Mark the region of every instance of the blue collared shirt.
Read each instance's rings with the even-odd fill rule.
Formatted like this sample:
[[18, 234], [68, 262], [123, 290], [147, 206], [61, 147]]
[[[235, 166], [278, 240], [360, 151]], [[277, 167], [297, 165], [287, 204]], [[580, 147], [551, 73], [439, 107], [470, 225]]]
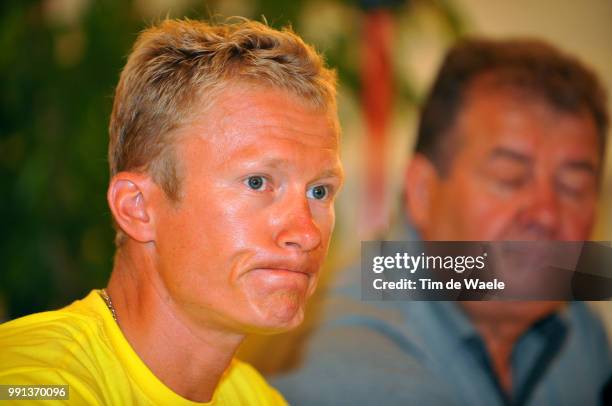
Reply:
[[[602, 387], [612, 372], [612, 364], [605, 332], [598, 318], [583, 303], [573, 302], [562, 311], [537, 322], [519, 339], [512, 353], [513, 392], [509, 397], [501, 390], [483, 341], [473, 325], [455, 302], [365, 302], [360, 300], [360, 288], [354, 283], [337, 289], [329, 298], [325, 308], [326, 320], [310, 337], [299, 369], [271, 380], [291, 404], [302, 405], [499, 405], [600, 405]], [[355, 276], [359, 271], [348, 271]]]

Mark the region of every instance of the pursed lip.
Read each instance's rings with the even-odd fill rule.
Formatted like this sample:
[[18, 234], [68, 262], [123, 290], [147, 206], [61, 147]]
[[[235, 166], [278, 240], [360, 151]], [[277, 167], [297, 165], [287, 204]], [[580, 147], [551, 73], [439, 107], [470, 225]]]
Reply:
[[281, 271], [303, 274], [309, 277], [317, 273], [315, 269], [314, 272], [311, 267], [307, 267], [305, 263], [293, 262], [262, 261], [254, 264], [249, 268], [252, 270]]
[[313, 275], [314, 274], [310, 272], [306, 272], [294, 269], [278, 267], [262, 266], [264, 267], [257, 267], [252, 269], [253, 271], [257, 271], [257, 270], [261, 271], [278, 272], [287, 272], [305, 275], [305, 276], [309, 277]]
[[289, 261], [285, 259], [273, 260], [264, 258], [259, 260], [251, 262], [247, 268], [247, 273], [253, 275], [258, 275], [266, 277], [273, 277], [277, 283], [281, 281], [290, 282], [295, 283], [304, 277], [307, 284], [307, 295], [310, 296], [314, 291], [317, 284], [319, 269], [315, 264], [306, 260], [298, 261]]

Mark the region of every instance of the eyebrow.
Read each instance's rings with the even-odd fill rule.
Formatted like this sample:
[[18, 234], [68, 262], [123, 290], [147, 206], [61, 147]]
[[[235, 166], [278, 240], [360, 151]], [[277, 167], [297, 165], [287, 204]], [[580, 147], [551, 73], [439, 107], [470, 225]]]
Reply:
[[532, 158], [530, 156], [505, 147], [496, 147], [492, 152], [489, 159], [490, 160], [501, 158], [513, 160], [524, 164], [528, 164], [532, 162]]
[[336, 177], [341, 178], [343, 173], [343, 172], [339, 167], [335, 167], [335, 168], [325, 170], [317, 177], [322, 178]]
[[[510, 159], [525, 164], [529, 164], [533, 161], [530, 156], [505, 147], [497, 147], [492, 152], [489, 160], [500, 158]], [[581, 159], [565, 162], [562, 164], [562, 168], [565, 169], [583, 171], [596, 176], [598, 175], [598, 171], [595, 165], [591, 161]]]
[[562, 167], [565, 169], [569, 169], [587, 172], [592, 175], [597, 176], [598, 172], [593, 163], [589, 161], [585, 160], [576, 160], [574, 161], [570, 161], [563, 164]]
[[249, 169], [253, 167], [265, 168], [275, 170], [285, 170], [289, 165], [289, 161], [281, 158], [267, 158], [259, 159], [260, 153], [258, 152], [255, 154], [253, 154], [253, 159], [247, 162], [240, 163], [245, 169]]
[[[261, 165], [275, 169], [282, 168], [286, 167], [288, 163], [286, 160], [275, 158], [267, 159], [262, 162], [261, 161]], [[339, 167], [335, 166], [335, 167], [328, 169], [324, 170], [324, 171], [317, 175], [317, 178], [324, 178], [335, 177], [342, 178], [343, 170]]]
[[274, 168], [275, 169], [284, 167], [288, 164], [287, 163], [286, 161], [281, 159], [274, 158], [272, 159], [265, 159], [265, 160], [261, 162], [261, 165], [268, 167]]

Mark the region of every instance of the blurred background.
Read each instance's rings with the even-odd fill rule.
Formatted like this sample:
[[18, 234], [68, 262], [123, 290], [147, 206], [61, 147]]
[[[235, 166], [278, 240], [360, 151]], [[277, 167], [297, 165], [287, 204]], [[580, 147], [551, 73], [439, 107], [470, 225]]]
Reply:
[[[337, 205], [337, 227], [319, 297], [335, 271], [358, 259], [361, 239], [374, 238], [398, 222], [400, 186], [404, 166], [413, 144], [417, 112], [447, 47], [463, 35], [480, 34], [494, 37], [527, 36], [542, 38], [581, 58], [599, 74], [608, 92], [612, 94], [612, 2], [605, 0], [516, 0], [511, 2], [482, 0], [304, 0], [300, 1], [246, 0], [7, 0], [0, 2], [0, 274], [0, 321], [39, 311], [63, 306], [85, 295], [90, 289], [104, 286], [112, 268], [113, 234], [105, 196], [108, 179], [106, 152], [108, 123], [114, 88], [133, 41], [141, 29], [165, 17], [184, 17], [219, 20], [236, 15], [267, 21], [272, 27], [290, 26], [325, 55], [329, 65], [337, 69], [340, 77], [339, 111], [343, 132], [343, 157], [348, 181]], [[612, 240], [612, 165], [607, 164], [598, 221], [593, 240]], [[281, 355], [270, 358], [271, 339], [253, 338], [243, 349], [241, 354], [265, 372], [273, 372], [284, 362]], [[288, 354], [316, 318], [316, 297], [307, 321], [301, 330], [279, 338]], [[610, 319], [612, 314], [604, 309], [601, 314]], [[277, 354], [283, 354], [283, 347], [274, 347]]]

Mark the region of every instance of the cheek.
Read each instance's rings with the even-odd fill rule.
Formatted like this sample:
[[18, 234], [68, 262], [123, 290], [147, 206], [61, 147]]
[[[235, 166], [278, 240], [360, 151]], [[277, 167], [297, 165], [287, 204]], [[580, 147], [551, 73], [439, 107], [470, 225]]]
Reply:
[[326, 250], [328, 246], [330, 240], [335, 226], [335, 210], [333, 206], [326, 207], [316, 207], [311, 210], [314, 220], [317, 225], [321, 234], [322, 247]]
[[240, 201], [233, 201], [222, 206], [220, 210], [214, 214], [218, 220], [216, 230], [217, 233], [223, 234], [223, 241], [237, 250], [247, 249], [258, 246], [271, 240], [271, 226], [270, 221], [271, 217], [267, 211], [262, 208], [255, 208], [250, 205], [247, 200], [243, 199]]
[[501, 196], [474, 173], [464, 173], [447, 181], [446, 191], [440, 198], [439, 221], [444, 222], [441, 226], [446, 230], [442, 238], [447, 238], [471, 240], [492, 240], [498, 238], [511, 223], [518, 209], [516, 199]]
[[190, 198], [185, 197], [180, 207], [167, 213], [162, 221], [162, 228], [159, 237], [159, 248], [162, 252], [164, 258], [170, 258], [170, 265], [180, 266], [186, 268], [199, 268], [205, 263], [214, 264], [227, 269], [230, 262], [243, 251], [254, 244], [254, 240], [265, 228], [261, 223], [261, 215], [256, 211], [251, 210], [226, 197], [219, 195], [217, 199], [208, 195]]
[[562, 234], [561, 239], [570, 240], [581, 240], [588, 239], [595, 222], [596, 210], [596, 200], [594, 199], [579, 205], [566, 205], [562, 207], [563, 212], [562, 219]]
[[235, 243], [241, 246], [241, 241], [251, 239], [254, 235], [265, 234], [266, 226], [265, 209], [258, 204], [258, 200], [248, 194], [244, 194], [232, 187], [222, 185], [218, 187], [211, 187], [215, 192], [202, 198], [198, 206], [198, 214], [207, 224], [207, 230], [222, 243]]

